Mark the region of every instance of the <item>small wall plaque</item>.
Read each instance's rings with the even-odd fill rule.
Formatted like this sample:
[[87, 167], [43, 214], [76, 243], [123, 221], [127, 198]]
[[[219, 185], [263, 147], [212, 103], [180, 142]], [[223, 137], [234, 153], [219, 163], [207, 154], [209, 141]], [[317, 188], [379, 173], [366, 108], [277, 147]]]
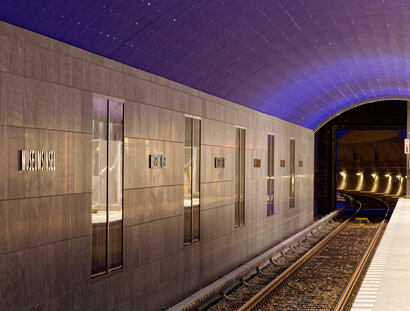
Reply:
[[254, 159], [254, 167], [256, 168], [260, 168], [261, 166], [261, 159]]
[[154, 155], [149, 155], [149, 168], [166, 168], [167, 164], [167, 160], [165, 155], [158, 155], [152, 154]]
[[303, 161], [299, 161], [299, 167], [303, 167]]
[[280, 167], [285, 167], [285, 160], [280, 160]]
[[214, 162], [214, 167], [217, 168], [224, 168], [225, 166], [225, 161], [224, 157], [215, 157]]

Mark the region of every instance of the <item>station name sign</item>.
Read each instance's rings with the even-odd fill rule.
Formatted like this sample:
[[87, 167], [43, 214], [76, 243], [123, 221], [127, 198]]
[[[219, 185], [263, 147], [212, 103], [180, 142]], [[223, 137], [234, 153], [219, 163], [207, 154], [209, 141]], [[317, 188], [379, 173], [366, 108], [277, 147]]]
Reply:
[[149, 168], [166, 168], [167, 166], [167, 159], [165, 155], [152, 154], [150, 155], [149, 156]]
[[21, 150], [21, 171], [52, 171], [56, 169], [55, 162], [55, 151], [35, 150]]

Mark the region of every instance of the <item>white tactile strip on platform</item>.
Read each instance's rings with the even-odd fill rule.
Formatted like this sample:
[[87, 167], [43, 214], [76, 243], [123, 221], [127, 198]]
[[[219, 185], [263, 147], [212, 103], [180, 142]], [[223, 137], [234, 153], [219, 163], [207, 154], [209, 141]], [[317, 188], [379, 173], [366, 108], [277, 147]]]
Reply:
[[392, 243], [395, 237], [395, 225], [396, 219], [391, 219], [373, 258], [353, 305], [351, 311], [373, 311], [375, 308], [376, 301], [382, 281], [383, 276], [391, 249]]
[[373, 310], [378, 291], [381, 281], [385, 265], [387, 261], [388, 252], [385, 250], [378, 250], [373, 258], [372, 262], [369, 267], [358, 294], [352, 307], [351, 311], [369, 311]]

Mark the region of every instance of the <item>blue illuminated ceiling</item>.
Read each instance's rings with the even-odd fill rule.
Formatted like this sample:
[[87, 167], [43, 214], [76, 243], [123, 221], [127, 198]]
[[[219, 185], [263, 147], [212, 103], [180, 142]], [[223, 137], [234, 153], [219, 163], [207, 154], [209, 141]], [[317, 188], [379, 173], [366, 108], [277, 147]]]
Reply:
[[77, 0], [0, 0], [0, 19], [24, 28], [34, 31], [140, 69], [145, 70], [217, 96], [313, 129], [331, 115], [357, 102], [379, 97], [400, 96], [410, 96], [408, 56], [410, 49], [410, 1], [400, 0], [200, 0], [193, 1], [167, 0], [133, 0], [101, 1]]

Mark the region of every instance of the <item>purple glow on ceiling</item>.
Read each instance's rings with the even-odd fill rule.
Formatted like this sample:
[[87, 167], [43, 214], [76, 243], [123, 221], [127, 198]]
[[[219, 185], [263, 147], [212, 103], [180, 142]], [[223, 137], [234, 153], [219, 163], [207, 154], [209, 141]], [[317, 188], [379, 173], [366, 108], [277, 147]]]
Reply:
[[0, 5], [0, 19], [132, 66], [292, 122], [313, 129], [330, 116], [355, 103], [379, 97], [400, 96], [410, 96], [407, 53], [410, 49], [409, 31], [410, 21], [410, 2], [399, 0], [380, 1], [368, 0], [334, 0], [330, 1], [310, 0], [217, 0], [179, 1], [121, 0], [115, 1], [67, 0], [1, 0]]

